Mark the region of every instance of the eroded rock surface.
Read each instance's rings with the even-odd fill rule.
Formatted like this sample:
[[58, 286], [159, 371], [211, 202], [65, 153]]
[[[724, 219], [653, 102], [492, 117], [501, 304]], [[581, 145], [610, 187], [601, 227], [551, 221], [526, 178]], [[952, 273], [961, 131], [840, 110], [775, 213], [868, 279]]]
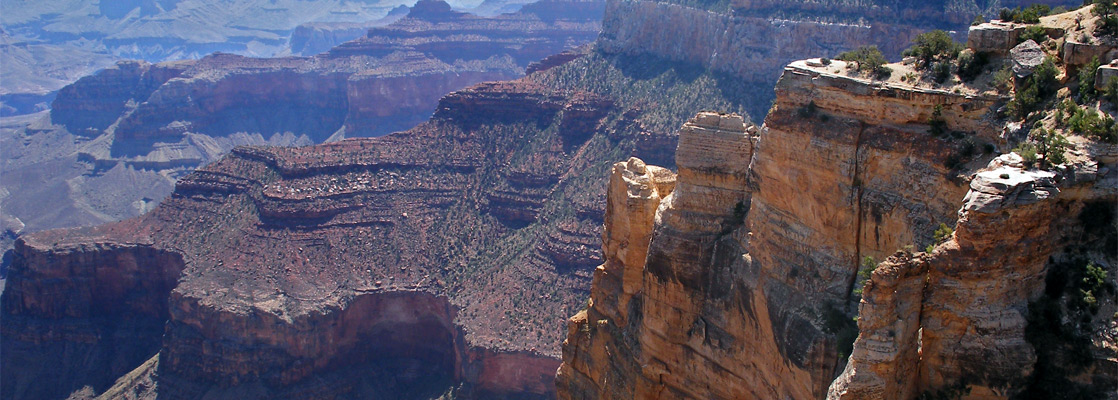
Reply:
[[[596, 274], [588, 309], [571, 318], [557, 382], [560, 398], [909, 398], [967, 388], [972, 398], [1004, 398], [1035, 388], [1034, 368], [1051, 368], [1032, 354], [1037, 345], [1026, 333], [1028, 312], [1045, 288], [1051, 257], [1068, 252], [1067, 238], [1083, 232], [1080, 209], [1086, 204], [1114, 201], [1113, 173], [1095, 164], [1108, 161], [1106, 145], [1089, 151], [1094, 161], [1078, 163], [1059, 173], [1021, 170], [1021, 161], [964, 151], [960, 140], [930, 137], [927, 125], [934, 113], [947, 128], [992, 149], [1007, 146], [992, 115], [999, 98], [860, 79], [804, 62], [793, 62], [777, 85], [777, 99], [750, 151], [742, 154], [738, 145], [705, 138], [706, 147], [688, 146], [704, 113], [682, 128], [677, 159], [680, 171], [675, 190], [665, 199], [645, 194], [620, 208], [615, 198], [647, 186], [637, 179], [611, 186], [610, 209], [627, 217], [607, 217], [603, 248], [632, 233], [611, 231], [628, 226], [641, 236], [650, 220], [642, 211], [650, 202], [659, 202], [646, 255], [610, 256]], [[1114, 384], [1114, 375], [1098, 372], [1114, 363], [1104, 327], [1094, 333], [1094, 366], [1074, 379], [1099, 389]], [[858, 293], [858, 270], [870, 261], [885, 259], [865, 286], [857, 331], [845, 309]], [[954, 226], [955, 236], [929, 254], [900, 251], [932, 244], [937, 225]], [[849, 332], [860, 332], [848, 364], [842, 341]], [[1059, 184], [1077, 188], [1061, 203]], [[616, 167], [612, 183], [632, 172]], [[620, 224], [614, 221], [637, 218], [645, 222]], [[967, 168], [978, 172], [968, 182]]]

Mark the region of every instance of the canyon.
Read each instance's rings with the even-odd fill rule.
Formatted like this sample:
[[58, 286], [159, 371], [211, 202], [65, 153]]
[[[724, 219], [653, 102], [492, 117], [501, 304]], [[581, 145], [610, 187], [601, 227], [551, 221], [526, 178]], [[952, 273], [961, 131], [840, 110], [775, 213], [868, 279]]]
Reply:
[[444, 94], [484, 81], [509, 80], [523, 75], [530, 63], [593, 40], [598, 31], [602, 2], [538, 3], [519, 13], [481, 18], [452, 10], [444, 1], [422, 1], [392, 25], [369, 30], [364, 37], [313, 57], [253, 58], [219, 52], [196, 60], [155, 63], [126, 60], [60, 89], [49, 112], [21, 118], [0, 136], [0, 153], [3, 157], [0, 198], [4, 224], [3, 250], [9, 249], [16, 234], [53, 228], [89, 225], [141, 215], [170, 193], [176, 178], [215, 160], [237, 145], [306, 145], [355, 136], [376, 136], [407, 129], [429, 118]]
[[[260, 395], [268, 397], [401, 396], [554, 396], [553, 375], [558, 365], [562, 320], [584, 301], [592, 267], [600, 262], [597, 241], [605, 191], [599, 182], [614, 158], [630, 155], [669, 162], [674, 137], [649, 128], [650, 124], [674, 124], [695, 108], [740, 108], [741, 100], [725, 97], [715, 77], [668, 69], [642, 82], [624, 77], [636, 65], [595, 52], [558, 54], [538, 64], [531, 75], [516, 81], [480, 84], [444, 97], [429, 121], [407, 131], [375, 138], [354, 138], [310, 147], [236, 147], [232, 153], [177, 180], [173, 194], [143, 216], [102, 226], [24, 234], [17, 240], [2, 300], [2, 398], [51, 398], [84, 393], [147, 397]], [[159, 271], [178, 271], [173, 285], [143, 291], [122, 289], [152, 307], [152, 323], [122, 332], [115, 320], [140, 317], [104, 306], [66, 313], [67, 290], [97, 293], [102, 282], [123, 274], [148, 282]], [[671, 104], [646, 104], [639, 100], [664, 87], [695, 95]], [[146, 339], [111, 342], [102, 338], [142, 336]], [[168, 255], [151, 261], [131, 251]], [[74, 334], [56, 335], [68, 326]], [[97, 297], [90, 304], [114, 301]], [[359, 385], [368, 376], [382, 377]]]
[[[901, 1], [883, 8], [868, 9], [854, 2], [844, 2], [824, 13], [811, 1], [782, 2], [736, 1], [724, 7], [702, 4], [641, 1], [580, 2], [574, 1], [527, 3], [516, 13], [478, 18], [422, 1], [411, 19], [398, 6], [376, 24], [393, 22], [367, 31], [365, 37], [320, 55], [266, 59], [216, 54], [193, 61], [157, 63], [125, 62], [60, 90], [48, 120], [38, 113], [8, 121], [0, 130], [0, 152], [5, 179], [0, 176], [0, 220], [5, 220], [0, 249], [9, 250], [16, 235], [46, 229], [89, 225], [141, 215], [170, 193], [174, 180], [240, 145], [306, 145], [345, 137], [378, 135], [406, 129], [427, 119], [440, 96], [478, 82], [511, 79], [533, 71], [529, 63], [593, 40], [598, 51], [650, 66], [631, 69], [627, 78], [642, 80], [662, 73], [665, 62], [717, 73], [727, 90], [743, 90], [744, 113], [759, 121], [773, 102], [772, 88], [784, 65], [805, 55], [832, 55], [872, 42], [894, 58], [916, 34], [935, 27], [962, 33], [974, 14], [995, 14], [998, 6], [975, 1], [948, 5]], [[329, 29], [306, 25], [291, 52], [304, 55], [331, 45], [337, 36]], [[40, 22], [33, 7], [4, 13], [6, 20], [32, 30]], [[135, 6], [174, 13], [199, 9], [190, 3], [157, 4]], [[671, 136], [683, 120], [675, 118], [674, 125], [657, 123], [653, 128]], [[29, 169], [31, 165], [52, 165], [50, 177]], [[489, 2], [477, 8], [499, 10], [502, 2]], [[277, 3], [276, 8], [294, 12], [300, 8]], [[35, 108], [46, 108], [43, 98], [34, 97]], [[658, 101], [673, 102], [679, 92]]]
[[[1115, 273], [1118, 233], [1113, 209], [1118, 200], [1117, 145], [1083, 137], [1072, 138], [1068, 162], [1050, 172], [1028, 167], [1012, 149], [1023, 139], [997, 111], [1010, 99], [977, 83], [919, 84], [895, 76], [882, 80], [862, 78], [842, 61], [811, 59], [789, 63], [776, 87], [776, 101], [761, 127], [746, 124], [737, 114], [700, 113], [680, 129], [675, 174], [635, 158], [614, 165], [609, 188], [603, 240], [603, 264], [596, 269], [588, 307], [570, 318], [557, 383], [560, 398], [791, 398], [868, 399], [953, 398], [1112, 398], [1117, 387], [1114, 303], [1110, 298], [1083, 313], [1063, 293], [1082, 268], [1103, 268], [1102, 277]], [[939, 139], [928, 132], [933, 119], [959, 134]]]
[[[353, 104], [348, 96], [380, 94], [399, 72], [382, 65], [357, 86], [346, 68], [398, 48], [391, 35], [405, 36], [414, 52], [385, 57], [411, 70], [478, 67], [440, 59], [445, 43], [422, 34], [451, 21], [479, 21], [431, 1], [392, 27], [311, 58], [252, 59], [223, 53], [182, 63], [124, 63], [74, 85], [50, 119], [32, 123], [19, 139], [62, 158], [37, 164], [69, 166], [68, 156], [104, 174], [140, 182], [157, 170], [171, 195], [134, 200], [130, 219], [104, 225], [8, 235], [14, 246], [0, 308], [0, 398], [216, 398], [502, 398], [818, 398], [911, 397], [964, 384], [976, 398], [1004, 398], [1037, 384], [1030, 371], [1051, 368], [1069, 343], [1039, 348], [1029, 321], [1052, 270], [1080, 255], [1068, 244], [1077, 237], [1091, 262], [1114, 275], [1113, 215], [1099, 210], [1116, 201], [1115, 146], [1073, 136], [1072, 162], [1056, 172], [1038, 171], [1007, 154], [1023, 136], [997, 117], [1006, 96], [975, 86], [941, 87], [859, 77], [842, 61], [774, 61], [801, 51], [827, 55], [868, 42], [888, 42], [921, 32], [916, 26], [874, 34], [877, 25], [832, 21], [761, 19], [763, 2], [737, 2], [725, 13], [697, 6], [636, 1], [608, 1], [601, 35], [594, 44], [554, 55], [495, 34], [484, 43], [518, 50], [496, 64], [528, 63], [523, 79], [475, 84], [440, 98], [429, 120], [386, 137], [338, 138], [378, 134], [380, 104]], [[1090, 388], [1114, 386], [1113, 301], [1103, 298], [1089, 333], [1091, 367], [1066, 376]], [[778, 43], [780, 52], [729, 53], [744, 39], [720, 29]], [[936, 138], [927, 133], [933, 115], [962, 138]], [[769, 67], [780, 77], [773, 94], [757, 91]], [[505, 16], [508, 26], [569, 25]], [[868, 257], [876, 268], [864, 284], [858, 276]], [[777, 41], [792, 31], [806, 35], [801, 44]], [[57, 196], [75, 188], [72, 182], [41, 191]], [[942, 225], [957, 228], [942, 244], [936, 232]], [[275, 108], [291, 118], [255, 118]], [[69, 135], [75, 145], [52, 145], [53, 137]], [[803, 12], [812, 6], [800, 1], [786, 10]], [[24, 189], [5, 189], [5, 204]], [[811, 46], [847, 36], [826, 49]], [[761, 127], [749, 115], [767, 115]]]

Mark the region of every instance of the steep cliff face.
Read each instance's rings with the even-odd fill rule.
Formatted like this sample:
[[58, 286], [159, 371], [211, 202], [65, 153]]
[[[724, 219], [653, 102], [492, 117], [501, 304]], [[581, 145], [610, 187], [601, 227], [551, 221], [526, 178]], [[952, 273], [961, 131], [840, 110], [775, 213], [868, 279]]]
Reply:
[[[1000, 110], [1007, 99], [977, 83], [928, 84], [909, 78], [864, 79], [841, 61], [826, 63], [817, 59], [790, 63], [776, 87], [776, 99], [755, 142], [743, 154], [739, 145], [702, 137], [694, 127], [715, 116], [702, 113], [681, 129], [677, 160], [680, 173], [669, 197], [653, 189], [638, 159], [614, 168], [603, 245], [606, 262], [597, 269], [588, 308], [571, 318], [557, 381], [560, 398], [911, 398], [921, 396], [963, 396], [967, 398], [1098, 397], [1114, 393], [1113, 302], [1094, 297], [1114, 289], [1105, 280], [1115, 264], [1115, 219], [1114, 145], [1101, 136], [1077, 137], [1058, 114], [1035, 113], [1030, 123], [1046, 129], [1069, 129], [1068, 157], [1050, 172], [1027, 167], [1016, 154], [995, 157], [1025, 139]], [[614, 247], [631, 248], [638, 253], [610, 252]], [[907, 75], [910, 67], [893, 63], [894, 68]], [[849, 312], [860, 299], [861, 315]], [[934, 135], [936, 129], [952, 133], [945, 138]], [[935, 249], [913, 255], [912, 248]]]
[[[3, 301], [4, 322], [1, 328], [0, 351], [4, 351], [6, 367], [2, 373], [4, 398], [49, 398], [68, 394], [85, 386], [104, 387], [158, 351], [164, 323], [168, 317], [168, 296], [185, 264], [178, 254], [154, 248], [151, 243], [133, 242], [93, 241], [82, 243], [19, 241], [14, 252], [14, 267], [9, 273]], [[43, 380], [52, 381], [55, 385], [42, 385]]]
[[[827, 325], [827, 315], [848, 302], [861, 259], [882, 256], [907, 245], [926, 245], [938, 223], [951, 223], [967, 187], [944, 162], [958, 152], [954, 143], [936, 140], [926, 141], [927, 121], [938, 104], [950, 129], [972, 132], [974, 140], [997, 141], [997, 131], [982, 118], [997, 98], [958, 95], [946, 91], [876, 84], [843, 74], [843, 65], [814, 69], [800, 61], [789, 66], [777, 87], [777, 98], [758, 143], [739, 153], [738, 146], [700, 138], [689, 125], [682, 128], [677, 160], [680, 171], [678, 187], [657, 213], [656, 232], [646, 258], [633, 268], [642, 272], [643, 286], [637, 295], [641, 319], [637, 324], [624, 318], [588, 318], [590, 337], [603, 330], [610, 336], [633, 338], [607, 359], [594, 359], [582, 385], [574, 388], [560, 372], [561, 395], [579, 399], [595, 392], [606, 397], [628, 397], [615, 391], [616, 381], [601, 376], [632, 358], [644, 380], [631, 386], [640, 397], [663, 389], [682, 397], [703, 398], [773, 397], [816, 398], [824, 396], [840, 362], [834, 328]], [[565, 360], [594, 357], [577, 350], [584, 338], [582, 325], [571, 328]], [[613, 304], [592, 298], [591, 314], [610, 316], [621, 311], [593, 311]], [[688, 134], [707, 147], [686, 146]], [[701, 160], [709, 164], [691, 167], [690, 160]], [[688, 191], [694, 184], [708, 189]]]
[[[1069, 379], [1084, 386], [1067, 385], [1063, 394], [1077, 399], [1113, 394], [1115, 357], [1109, 334], [1090, 328], [1091, 314], [1080, 325], [1062, 332], [1070, 344], [1085, 334], [1089, 341], [1072, 345], [1038, 340], [1049, 324], [1064, 324], [1046, 301], [1059, 301], [1063, 283], [1052, 277], [1077, 273], [1085, 257], [1110, 264], [1113, 238], [1113, 213], [1093, 210], [1103, 202], [1112, 204], [1116, 193], [1114, 176], [1080, 169], [1076, 174], [1062, 176], [1045, 171], [1025, 170], [1016, 155], [1002, 156], [973, 177], [953, 237], [929, 254], [898, 253], [876, 269], [867, 284], [859, 318], [860, 335], [847, 368], [830, 389], [829, 398], [908, 398], [922, 393], [964, 389], [972, 399], [1052, 394], [1053, 382]], [[1052, 363], [1066, 364], [1068, 370], [1052, 370]], [[1102, 218], [1089, 225], [1085, 222], [1093, 218]], [[1105, 310], [1101, 316], [1106, 327]]]

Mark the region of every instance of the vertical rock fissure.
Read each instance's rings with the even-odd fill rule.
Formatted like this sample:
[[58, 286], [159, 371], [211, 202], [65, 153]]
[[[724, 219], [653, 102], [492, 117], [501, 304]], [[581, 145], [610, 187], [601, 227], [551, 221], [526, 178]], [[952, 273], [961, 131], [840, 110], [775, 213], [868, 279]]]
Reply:
[[861, 254], [861, 245], [863, 213], [863, 183], [861, 179], [860, 163], [859, 156], [860, 152], [861, 138], [866, 128], [865, 122], [859, 121], [859, 125], [858, 132], [855, 138], [853, 160], [854, 165], [851, 184], [855, 210], [855, 235], [853, 268], [847, 283], [845, 295], [845, 302], [849, 304], [852, 298], [860, 266]]

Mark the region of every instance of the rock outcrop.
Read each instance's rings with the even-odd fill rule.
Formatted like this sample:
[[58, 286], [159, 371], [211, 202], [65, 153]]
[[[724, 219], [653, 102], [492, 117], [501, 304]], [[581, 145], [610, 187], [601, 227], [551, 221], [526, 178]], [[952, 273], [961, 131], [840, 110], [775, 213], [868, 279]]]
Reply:
[[[789, 65], [777, 87], [777, 99], [758, 144], [739, 154], [738, 146], [695, 137], [704, 147], [685, 146], [694, 129], [684, 126], [676, 159], [681, 172], [677, 188], [657, 213], [657, 233], [644, 261], [632, 269], [643, 272], [643, 290], [633, 295], [641, 316], [637, 325], [622, 319], [586, 317], [591, 337], [604, 330], [606, 336], [634, 338], [609, 358], [580, 361], [592, 365], [582, 381], [560, 374], [561, 397], [628, 397], [615, 390], [617, 379], [601, 380], [603, 369], [630, 363], [641, 365], [642, 379], [631, 386], [652, 393], [661, 390], [692, 398], [776, 397], [815, 398], [824, 396], [838, 365], [835, 336], [822, 315], [847, 303], [862, 258], [881, 257], [905, 246], [928, 243], [937, 224], [952, 222], [966, 188], [944, 164], [959, 151], [950, 142], [913, 140], [927, 135], [925, 123], [938, 105], [950, 128], [970, 132], [981, 140], [997, 142], [999, 133], [982, 118], [997, 98], [875, 84], [798, 62]], [[592, 358], [599, 350], [579, 351], [587, 328], [574, 324], [568, 339], [566, 360]], [[597, 311], [596, 305], [586, 315], [615, 315], [621, 311]], [[691, 167], [688, 160], [702, 160], [708, 164]], [[704, 190], [688, 190], [696, 184]]]
[[[971, 398], [1006, 398], [1025, 393], [1077, 393], [1093, 397], [1115, 386], [1112, 303], [1100, 301], [1089, 315], [1063, 304], [1087, 303], [1109, 283], [1062, 298], [1063, 284], [1084, 269], [1103, 276], [1116, 264], [1113, 255], [1101, 255], [1113, 247], [1114, 219], [1096, 204], [1116, 202], [1113, 144], [1077, 138], [1074, 160], [1054, 172], [1025, 170], [1019, 156], [994, 156], [1021, 141], [997, 114], [1004, 98], [963, 85], [949, 90], [899, 79], [865, 80], [839, 60], [826, 65], [815, 60], [792, 62], [776, 86], [776, 100], [756, 140], [727, 143], [699, 135], [694, 126], [719, 126], [723, 123], [700, 123], [713, 114], [701, 114], [681, 129], [676, 161], [680, 171], [670, 196], [652, 188], [651, 168], [636, 160], [614, 167], [603, 239], [605, 263], [597, 269], [588, 307], [571, 318], [557, 381], [560, 398], [897, 398], [967, 395]], [[1059, 314], [1066, 308], [1086, 322], [1069, 328]], [[938, 138], [929, 124], [952, 134]], [[849, 312], [861, 296], [861, 315]], [[865, 283], [858, 277], [871, 271], [873, 276]], [[936, 248], [916, 255], [912, 248]]]

